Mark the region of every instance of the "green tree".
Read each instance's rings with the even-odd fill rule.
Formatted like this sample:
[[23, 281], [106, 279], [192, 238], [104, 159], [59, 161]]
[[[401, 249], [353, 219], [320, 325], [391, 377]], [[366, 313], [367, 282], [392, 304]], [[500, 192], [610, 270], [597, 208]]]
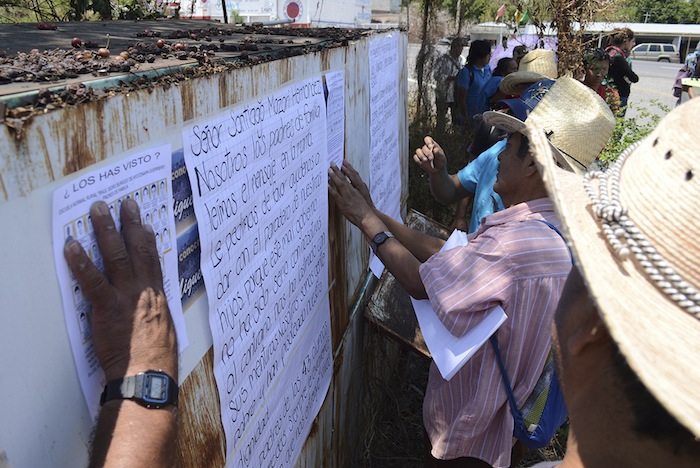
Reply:
[[700, 0], [618, 0], [614, 9], [613, 19], [620, 21], [679, 24], [695, 24], [700, 22]]
[[481, 20], [486, 12], [493, 6], [493, 0], [442, 0], [440, 4], [440, 8], [449, 12], [451, 16], [455, 18], [457, 26], [457, 34], [461, 36], [465, 24], [471, 20], [477, 21]]

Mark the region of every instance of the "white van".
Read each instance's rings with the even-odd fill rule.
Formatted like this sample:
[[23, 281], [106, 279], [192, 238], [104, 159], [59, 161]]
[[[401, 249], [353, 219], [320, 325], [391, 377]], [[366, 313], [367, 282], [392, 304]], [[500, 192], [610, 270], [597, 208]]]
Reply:
[[663, 61], [667, 62], [680, 63], [680, 56], [675, 44], [661, 43], [644, 43], [636, 46], [631, 50], [630, 55], [632, 59], [640, 60]]

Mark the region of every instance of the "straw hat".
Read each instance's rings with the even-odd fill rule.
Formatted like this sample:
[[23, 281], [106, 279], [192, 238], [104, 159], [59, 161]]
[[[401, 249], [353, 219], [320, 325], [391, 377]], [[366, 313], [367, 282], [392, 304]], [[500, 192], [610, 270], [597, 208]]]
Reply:
[[509, 113], [521, 121], [525, 121], [529, 115], [539, 103], [556, 81], [545, 79], [533, 84], [522, 93], [520, 97], [502, 100], [499, 100], [496, 104], [500, 106], [508, 107], [511, 112]]
[[534, 49], [526, 54], [521, 60], [519, 66], [518, 71], [523, 71], [534, 72], [543, 75], [548, 78], [552, 79], [556, 79], [558, 75], [555, 53], [551, 50], [539, 49]]
[[[583, 174], [596, 159], [608, 141], [615, 127], [615, 119], [610, 109], [600, 96], [579, 81], [569, 77], [560, 77], [551, 87], [541, 100], [527, 118], [526, 122], [534, 124], [539, 129], [544, 131], [554, 149], [554, 155], [561, 166]], [[484, 121], [509, 133], [522, 132], [525, 128], [525, 123], [517, 118], [498, 112], [488, 111], [483, 114]]]
[[499, 90], [506, 95], [516, 95], [520, 94], [520, 86], [524, 84], [532, 84], [548, 78], [545, 76], [536, 72], [524, 71], [516, 71], [504, 77], [499, 85]]
[[[594, 213], [600, 212], [610, 218], [617, 210], [593, 204], [588, 193], [598, 196], [601, 179], [587, 175], [586, 190], [583, 177], [563, 171], [555, 165], [546, 137], [532, 125], [530, 139], [548, 191], [554, 203], [587, 288], [611, 334], [632, 369], [644, 385], [669, 412], [696, 436], [700, 438], [700, 366], [696, 365], [700, 354], [700, 297], [685, 289], [690, 304], [682, 304], [672, 291], [662, 289], [645, 269], [632, 248], [621, 245], [622, 255], [616, 254], [606, 230], [612, 235], [637, 230], [647, 241], [640, 241], [637, 234], [631, 234], [646, 251], [655, 250], [659, 257], [650, 256], [651, 263], [681, 292], [685, 286], [676, 283], [680, 279], [700, 291], [700, 246], [694, 237], [700, 230], [700, 165], [696, 131], [696, 118], [700, 113], [700, 99], [694, 99], [673, 110], [641, 144], [626, 151], [618, 162], [605, 173], [609, 179], [606, 184], [612, 201], [619, 194], [619, 204], [626, 212], [625, 229], [618, 227], [606, 228]], [[663, 259], [671, 270], [658, 264], [658, 259]], [[629, 248], [629, 258], [624, 258], [624, 248]], [[614, 179], [619, 175], [619, 193]]]

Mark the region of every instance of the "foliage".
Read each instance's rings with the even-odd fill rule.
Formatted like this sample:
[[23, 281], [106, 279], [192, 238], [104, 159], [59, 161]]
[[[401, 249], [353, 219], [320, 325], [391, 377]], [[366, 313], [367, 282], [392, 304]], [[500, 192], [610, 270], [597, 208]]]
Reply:
[[657, 23], [684, 24], [693, 24], [700, 23], [700, 0], [617, 0], [613, 11], [614, 13], [610, 19], [620, 21]]
[[50, 22], [61, 21], [67, 18], [67, 13], [70, 8], [68, 0], [0, 0], [0, 23], [34, 22], [43, 21]]
[[[460, 27], [463, 23], [473, 21], [482, 21], [487, 11], [495, 11], [494, 2], [491, 0], [441, 0], [440, 4], [440, 8], [449, 12], [451, 17], [456, 18]], [[492, 21], [495, 14], [491, 18]]]
[[244, 23], [244, 17], [239, 14], [238, 10], [235, 10], [235, 9], [228, 12], [229, 16], [229, 22], [235, 24], [240, 24]]
[[43, 21], [48, 22], [71, 21], [86, 21], [109, 20], [115, 18], [126, 20], [154, 19], [162, 16], [161, 6], [156, 4], [156, 0], [4, 0], [0, 0], [0, 23], [38, 22]]
[[651, 104], [659, 109], [661, 113], [652, 113], [649, 109], [644, 106], [638, 106], [634, 117], [616, 118], [616, 126], [612, 136], [603, 150], [599, 158], [599, 162], [602, 168], [606, 168], [617, 159], [620, 154], [628, 147], [634, 143], [643, 139], [655, 129], [663, 116], [667, 114], [670, 110], [667, 106], [656, 100], [652, 100]]
[[144, 18], [144, 12], [142, 8], [141, 2], [138, 0], [123, 0], [118, 7], [118, 18], [122, 20], [136, 20]]

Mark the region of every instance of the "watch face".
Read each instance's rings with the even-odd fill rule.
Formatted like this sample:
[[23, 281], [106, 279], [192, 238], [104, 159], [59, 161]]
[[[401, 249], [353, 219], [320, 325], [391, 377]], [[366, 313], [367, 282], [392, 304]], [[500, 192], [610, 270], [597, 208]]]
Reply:
[[383, 243], [384, 242], [388, 239], [388, 234], [387, 236], [386, 232], [380, 232], [374, 237], [373, 242], [378, 245]]
[[149, 375], [146, 385], [147, 385], [147, 390], [146, 395], [148, 399], [153, 401], [160, 402], [165, 401], [167, 397], [167, 381], [164, 376], [154, 375]]

